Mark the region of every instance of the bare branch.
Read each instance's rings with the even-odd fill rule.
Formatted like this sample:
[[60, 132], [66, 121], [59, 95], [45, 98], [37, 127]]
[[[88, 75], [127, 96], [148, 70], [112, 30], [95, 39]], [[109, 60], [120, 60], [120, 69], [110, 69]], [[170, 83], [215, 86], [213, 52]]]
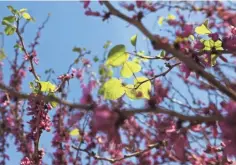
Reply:
[[[158, 106], [159, 107], [152, 108], [136, 109], [132, 109], [124, 111], [121, 112], [128, 117], [129, 116], [130, 116], [141, 113], [161, 113], [166, 114], [171, 116], [176, 117], [184, 121], [203, 122], [211, 122], [221, 120], [224, 118], [221, 116], [213, 116], [205, 117], [197, 115], [198, 116], [190, 116], [184, 115], [180, 113]], [[46, 102], [54, 101], [58, 103], [66, 106], [72, 109], [78, 109], [82, 110], [91, 111], [94, 109], [93, 105], [80, 104], [74, 103], [69, 102], [65, 100], [63, 100], [57, 97], [47, 96], [45, 96], [41, 99]], [[33, 97], [32, 95], [24, 94], [25, 93], [20, 93], [11, 88], [4, 85], [5, 84], [0, 83], [0, 89], [2, 89], [9, 93], [12, 97], [12, 95], [20, 99], [28, 99]]]
[[123, 160], [128, 158], [135, 157], [139, 156], [144, 153], [155, 148], [158, 148], [166, 146], [166, 142], [164, 141], [163, 141], [153, 144], [148, 145], [148, 147], [146, 149], [142, 150], [129, 154], [123, 156], [119, 158], [110, 158], [102, 157], [98, 155], [97, 155], [93, 152], [89, 152], [89, 151], [85, 149], [81, 149], [74, 146], [72, 146], [72, 148], [77, 150], [85, 152], [90, 156], [91, 156], [95, 159], [98, 160], [102, 160], [107, 161], [111, 163], [115, 163], [115, 162]]

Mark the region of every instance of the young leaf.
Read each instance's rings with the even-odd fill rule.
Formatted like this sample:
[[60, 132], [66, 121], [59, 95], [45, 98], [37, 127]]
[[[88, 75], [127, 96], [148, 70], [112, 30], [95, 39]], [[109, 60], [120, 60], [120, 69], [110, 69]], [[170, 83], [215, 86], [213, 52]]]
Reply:
[[203, 24], [207, 27], [208, 27], [208, 20], [205, 20]]
[[30, 82], [29, 85], [31, 89], [34, 89], [34, 83], [32, 82]]
[[6, 35], [11, 35], [15, 33], [16, 29], [15, 27], [11, 26], [6, 26], [6, 29], [5, 27], [4, 31]]
[[99, 59], [96, 55], [93, 59], [94, 63], [95, 62], [99, 61]]
[[222, 46], [222, 41], [218, 40], [214, 42], [214, 46], [216, 50], [224, 50]]
[[129, 84], [125, 86], [125, 92], [128, 98], [129, 97], [131, 99], [138, 99], [142, 98], [143, 94], [142, 96], [142, 93], [134, 88], [134, 85], [130, 84]]
[[120, 66], [125, 63], [128, 59], [129, 58], [129, 54], [127, 52], [126, 54], [126, 49], [124, 45], [117, 45], [113, 47], [110, 51], [108, 55], [108, 58], [106, 62], [106, 65], [110, 65], [114, 67], [116, 67]]
[[72, 51], [74, 52], [81, 53], [82, 51], [82, 49], [78, 47], [74, 47]]
[[22, 12], [22, 17], [27, 20], [31, 20], [31, 17], [29, 13], [25, 12], [23, 14]]
[[19, 12], [11, 6], [7, 6], [7, 7], [11, 12], [11, 13], [15, 15]]
[[3, 48], [1, 48], [0, 51], [0, 61], [1, 61], [6, 58], [6, 56]]
[[56, 88], [56, 86], [50, 82], [48, 81], [46, 82], [42, 81], [37, 82], [40, 84], [40, 91], [43, 92], [53, 92]]
[[107, 41], [104, 45], [103, 48], [106, 49], [111, 45], [111, 41]]
[[137, 92], [141, 92], [143, 96], [141, 97], [149, 99], [150, 98], [150, 94], [149, 94], [151, 90], [151, 82], [145, 77], [137, 77], [134, 81], [134, 87], [137, 88]]
[[189, 40], [190, 38], [193, 42], [195, 39], [195, 37], [193, 35], [189, 35]]
[[203, 23], [202, 25], [195, 28], [195, 32], [198, 34], [205, 35], [206, 34], [210, 34], [211, 32]]
[[125, 90], [123, 86], [122, 87], [122, 83], [120, 79], [119, 81], [117, 78], [112, 78], [106, 82], [103, 86], [104, 94], [104, 98], [110, 100], [115, 100], [121, 97], [125, 92]]
[[71, 130], [69, 134], [72, 136], [80, 136], [80, 132], [79, 129], [76, 128], [76, 129]]
[[[54, 108], [58, 105], [58, 103], [54, 101], [50, 101], [50, 105]], [[49, 92], [48, 96], [56, 97], [55, 96], [55, 94], [51, 92]]]
[[27, 9], [25, 8], [23, 8], [18, 11], [21, 13], [23, 13], [27, 11]]
[[135, 47], [136, 46], [137, 38], [137, 34], [136, 34], [132, 36], [130, 40], [132, 45]]
[[219, 55], [215, 54], [211, 54], [211, 66], [214, 66], [216, 64], [216, 60]]
[[133, 74], [134, 73], [139, 72], [141, 69], [141, 65], [140, 65], [137, 63], [133, 61], [129, 61], [125, 63], [124, 64], [120, 72], [121, 76], [125, 77], [123, 78], [128, 78], [132, 76]]
[[165, 51], [162, 50], [161, 53], [156, 57], [163, 58], [165, 57]]
[[6, 16], [8, 17], [4, 17], [2, 23], [3, 25], [7, 25], [4, 23], [9, 23], [7, 24], [14, 23], [16, 19], [16, 17], [14, 16]]
[[177, 18], [172, 14], [168, 14], [167, 20], [175, 20]]
[[163, 23], [164, 19], [165, 18], [161, 16], [160, 18], [159, 16], [158, 23], [160, 27]]

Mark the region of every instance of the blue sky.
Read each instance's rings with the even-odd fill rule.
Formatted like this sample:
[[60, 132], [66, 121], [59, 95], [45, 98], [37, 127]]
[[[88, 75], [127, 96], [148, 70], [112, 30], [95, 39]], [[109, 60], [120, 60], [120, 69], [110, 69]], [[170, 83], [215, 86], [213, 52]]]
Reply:
[[[37, 48], [38, 56], [40, 60], [39, 64], [36, 68], [37, 73], [42, 76], [42, 80], [46, 78], [44, 72], [46, 69], [53, 68], [56, 72], [56, 76], [66, 73], [69, 65], [73, 62], [76, 57], [76, 53], [72, 52], [74, 46], [84, 47], [92, 51], [91, 56], [102, 56], [104, 51], [103, 47], [104, 43], [108, 40], [112, 41], [113, 45], [120, 44], [125, 44], [128, 50], [133, 50], [129, 40], [129, 39], [133, 34], [138, 34], [138, 48], [142, 50], [146, 50], [146, 41], [143, 40], [143, 35], [135, 28], [123, 21], [113, 17], [108, 21], [103, 22], [98, 18], [85, 16], [83, 6], [80, 2], [0, 2], [0, 18], [10, 15], [10, 13], [6, 6], [11, 5], [17, 9], [23, 8], [27, 8], [30, 14], [36, 19], [36, 23], [30, 23], [26, 28], [26, 30], [23, 36], [26, 44], [29, 44], [34, 38], [38, 28], [46, 18], [48, 13], [52, 13], [50, 19], [41, 33], [40, 44]], [[5, 43], [4, 47], [9, 59], [13, 59], [14, 55], [13, 47], [17, 36], [13, 35], [14, 36], [5, 37]], [[78, 81], [70, 81], [71, 92], [69, 98], [72, 99], [78, 100], [81, 92]], [[21, 155], [16, 152], [14, 145], [11, 145], [8, 153], [12, 159], [9, 163], [9, 165], [14, 165], [19, 164], [19, 160], [21, 159]], [[152, 16], [147, 18], [145, 22], [149, 27], [149, 29], [156, 32], [159, 27], [155, 26], [156, 16]], [[11, 72], [9, 72], [9, 65], [5, 61], [4, 72], [4, 81], [8, 85]], [[33, 80], [33, 76], [29, 73], [24, 81], [23, 91], [28, 92], [30, 91], [28, 83]], [[47, 138], [52, 136], [48, 133], [44, 133], [41, 139], [41, 146], [51, 146], [50, 142]], [[101, 9], [100, 5], [93, 1], [91, 5], [93, 9]], [[165, 16], [169, 13], [167, 11], [162, 11], [158, 14]], [[97, 71], [97, 65], [92, 65], [93, 69]], [[1, 25], [0, 27], [0, 31], [4, 31]], [[48, 159], [46, 158], [46, 163], [48, 163]], [[9, 143], [13, 140], [9, 139]], [[163, 31], [162, 34], [166, 34]], [[175, 83], [179, 83], [177, 80]]]

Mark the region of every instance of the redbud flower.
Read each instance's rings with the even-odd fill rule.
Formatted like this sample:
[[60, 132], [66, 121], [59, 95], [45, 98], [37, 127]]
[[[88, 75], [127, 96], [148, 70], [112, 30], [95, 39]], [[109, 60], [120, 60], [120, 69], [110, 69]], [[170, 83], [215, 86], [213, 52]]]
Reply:
[[103, 105], [104, 106], [100, 106], [95, 109], [94, 114], [92, 118], [92, 128], [95, 133], [99, 131], [106, 133], [107, 133], [108, 139], [111, 140], [115, 140], [116, 142], [120, 142], [120, 135], [119, 135], [117, 123], [119, 119], [119, 117], [118, 113], [110, 110], [107, 106]]

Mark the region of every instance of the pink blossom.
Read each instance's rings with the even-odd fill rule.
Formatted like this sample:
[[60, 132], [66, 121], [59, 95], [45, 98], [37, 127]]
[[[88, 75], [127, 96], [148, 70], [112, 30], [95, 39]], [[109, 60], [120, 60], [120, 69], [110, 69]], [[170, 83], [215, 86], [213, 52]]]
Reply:
[[98, 107], [97, 107], [94, 112], [94, 114], [92, 118], [92, 128], [95, 133], [99, 131], [103, 132], [107, 134], [109, 140], [113, 140], [117, 142], [120, 142], [120, 135], [119, 135], [117, 123], [119, 119], [119, 117], [118, 113], [110, 110], [107, 106], [103, 105]]
[[20, 165], [33, 165], [33, 161], [31, 161], [28, 157], [24, 157], [21, 161]]
[[220, 38], [219, 37], [218, 33], [212, 33], [208, 35], [208, 36], [212, 38], [212, 40], [216, 41]]
[[85, 10], [85, 15], [90, 16], [100, 16], [100, 13], [99, 12], [95, 12], [93, 11], [89, 8], [86, 12]]
[[186, 24], [185, 26], [184, 24], [182, 36], [185, 37], [187, 37], [193, 33], [193, 25]]
[[133, 5], [135, 4], [128, 4], [125, 2], [121, 2], [120, 5], [129, 11], [133, 11], [135, 6]]
[[236, 119], [235, 121], [236, 115], [236, 103], [232, 101], [228, 102], [230, 103], [222, 103], [223, 106], [222, 106], [227, 113], [227, 115], [223, 121], [221, 122], [220, 123], [220, 127], [223, 134], [223, 138], [224, 140], [225, 146], [224, 150], [226, 154], [234, 156], [236, 156], [236, 149], [235, 151], [236, 145], [236, 140], [235, 142], [236, 136]]
[[199, 49], [197, 50], [202, 50], [204, 48], [204, 44], [202, 42], [198, 41], [194, 44], [194, 48]]
[[185, 73], [185, 78], [187, 79], [190, 75], [191, 71], [190, 70], [186, 65], [182, 63], [181, 65], [180, 63], [180, 71]]
[[84, 9], [88, 8], [89, 4], [90, 4], [90, 0], [87, 0], [83, 1], [84, 5]]
[[187, 142], [186, 137], [185, 137], [182, 135], [180, 135], [175, 142], [173, 146], [173, 149], [177, 158], [183, 162], [185, 159], [185, 147]]

